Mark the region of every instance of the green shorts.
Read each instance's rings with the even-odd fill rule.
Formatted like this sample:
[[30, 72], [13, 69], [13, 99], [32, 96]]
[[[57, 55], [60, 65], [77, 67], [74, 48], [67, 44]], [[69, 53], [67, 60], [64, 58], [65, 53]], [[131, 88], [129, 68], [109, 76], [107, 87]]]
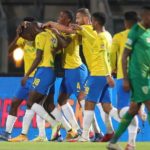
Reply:
[[140, 78], [136, 78], [130, 79], [131, 89], [131, 101], [138, 103], [140, 103], [150, 100], [150, 80], [149, 78], [145, 78], [139, 77]]

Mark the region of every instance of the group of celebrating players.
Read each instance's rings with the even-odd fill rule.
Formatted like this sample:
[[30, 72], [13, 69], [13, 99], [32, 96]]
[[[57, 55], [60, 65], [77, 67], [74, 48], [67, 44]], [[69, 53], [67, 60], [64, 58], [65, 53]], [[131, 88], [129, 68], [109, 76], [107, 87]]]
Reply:
[[[5, 132], [0, 134], [0, 140], [15, 142], [28, 141], [27, 134], [32, 119], [35, 113], [36, 115], [39, 132], [39, 136], [32, 141], [47, 141], [45, 130], [45, 121], [49, 122], [52, 128], [51, 141], [62, 140], [59, 130], [62, 126], [67, 132], [66, 141], [75, 142], [73, 141], [86, 142], [90, 141], [89, 130], [94, 130], [95, 135], [92, 141], [100, 142], [105, 142], [110, 141], [106, 148], [113, 150], [121, 150], [121, 147], [116, 143], [128, 126], [129, 138], [125, 150], [134, 150], [136, 138], [138, 131], [138, 119], [136, 115], [139, 114], [144, 121], [147, 117], [150, 123], [150, 6], [142, 7], [140, 14], [140, 21], [136, 12], [132, 11], [126, 12], [124, 15], [125, 30], [116, 34], [112, 37], [110, 33], [105, 28], [106, 19], [104, 13], [100, 12], [96, 12], [91, 15], [88, 9], [84, 8], [78, 9], [75, 15], [75, 24], [74, 21], [74, 15], [72, 11], [64, 10], [60, 12], [57, 22], [50, 21], [45, 23], [40, 23], [31, 17], [26, 17], [20, 24], [17, 29], [17, 33], [16, 37], [9, 47], [10, 54], [15, 48], [20, 47], [24, 50], [24, 62], [25, 74], [15, 95], [7, 119]], [[21, 134], [15, 138], [11, 138], [12, 129], [17, 118], [17, 109], [25, 98], [27, 101], [27, 109], [23, 119]], [[83, 129], [79, 126], [72, 108], [68, 102], [68, 100], [71, 94], [75, 94], [82, 108], [83, 118]], [[106, 126], [107, 132], [104, 136], [98, 125], [94, 112], [95, 106], [99, 108], [102, 119]], [[54, 105], [55, 82], [56, 78], [61, 76], [62, 78], [58, 100], [58, 106]], [[112, 88], [116, 88], [117, 108], [112, 105]], [[118, 129], [114, 133], [111, 117], [120, 123]], [[80, 49], [80, 45], [82, 45], [82, 49], [86, 64], [83, 63], [79, 53]], [[142, 103], [147, 107], [148, 115], [145, 114]], [[112, 74], [117, 74], [117, 80], [113, 79]]]

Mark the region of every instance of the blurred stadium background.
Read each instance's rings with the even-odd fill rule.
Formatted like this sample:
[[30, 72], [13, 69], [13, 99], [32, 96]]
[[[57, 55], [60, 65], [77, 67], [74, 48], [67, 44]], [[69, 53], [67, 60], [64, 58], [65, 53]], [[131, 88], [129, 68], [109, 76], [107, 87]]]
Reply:
[[8, 44], [12, 41], [15, 36], [16, 32], [16, 28], [19, 23], [22, 19], [23, 18], [27, 16], [32, 16], [43, 22], [49, 20], [56, 20], [57, 17], [60, 11], [61, 10], [66, 9], [70, 9], [74, 11], [76, 11], [78, 8], [85, 7], [89, 8], [91, 12], [100, 11], [104, 11], [107, 16], [107, 28], [112, 34], [122, 30], [123, 28], [123, 16], [122, 18], [123, 13], [129, 10], [135, 10], [138, 12], [141, 6], [144, 5], [150, 4], [150, 0], [0, 0], [0, 74], [2, 75], [23, 74], [23, 65], [19, 66], [21, 67], [16, 67], [15, 62], [13, 59], [13, 56], [8, 57]]

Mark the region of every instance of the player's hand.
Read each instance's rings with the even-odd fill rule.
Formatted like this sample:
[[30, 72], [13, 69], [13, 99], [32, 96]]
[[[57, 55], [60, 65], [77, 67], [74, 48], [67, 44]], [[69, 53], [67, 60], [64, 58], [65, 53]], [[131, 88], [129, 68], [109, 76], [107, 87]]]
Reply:
[[70, 27], [74, 30], [82, 30], [82, 27], [80, 25], [76, 24], [70, 24]]
[[21, 81], [21, 85], [24, 86], [25, 85], [28, 78], [28, 76], [24, 76]]
[[124, 79], [123, 82], [123, 87], [125, 91], [129, 91], [130, 89], [130, 83], [128, 79]]
[[15, 36], [19, 37], [19, 36], [22, 32], [22, 26], [23, 25], [19, 24], [16, 30], [16, 34], [18, 35]]
[[115, 83], [113, 77], [110, 75], [108, 75], [107, 78], [107, 82], [110, 87], [114, 87], [115, 85]]
[[55, 28], [51, 28], [51, 31], [56, 34], [59, 35], [60, 35], [60, 32]]
[[51, 27], [51, 22], [49, 21], [50, 22], [43, 23], [41, 27], [43, 27], [41, 28]]

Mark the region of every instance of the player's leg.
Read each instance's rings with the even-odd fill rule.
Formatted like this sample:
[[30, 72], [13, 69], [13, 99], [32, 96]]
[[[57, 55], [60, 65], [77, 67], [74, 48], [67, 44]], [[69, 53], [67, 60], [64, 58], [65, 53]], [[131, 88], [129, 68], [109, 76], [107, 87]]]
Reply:
[[73, 110], [69, 103], [67, 102], [69, 97], [73, 92], [74, 94], [74, 88], [78, 89], [77, 88], [77, 85], [75, 77], [77, 78], [76, 74], [76, 69], [72, 69], [70, 70], [65, 70], [65, 76], [62, 82], [61, 89], [61, 94], [59, 98], [59, 103], [64, 114], [66, 118], [69, 122], [74, 130], [76, 130], [76, 131], [80, 129], [79, 125], [78, 124]]
[[[90, 136], [92, 134], [89, 133], [89, 138], [90, 138], [92, 142], [97, 142], [101, 141], [101, 140], [103, 137], [103, 133], [102, 133], [98, 124], [97, 119], [94, 113], [94, 118], [92, 124], [92, 126], [94, 133], [93, 137]], [[91, 131], [90, 130], [90, 132], [91, 132]]]
[[[45, 110], [39, 103], [42, 101], [46, 94], [50, 85], [54, 83], [55, 77], [53, 70], [49, 68], [39, 68], [36, 73], [34, 79], [33, 83], [32, 84], [32, 88], [29, 94], [29, 98], [27, 102], [27, 104], [28, 108], [32, 110], [33, 112], [37, 113], [40, 117], [44, 119], [50, 123], [51, 123], [52, 126], [55, 126], [57, 123], [57, 121], [56, 121], [50, 116], [49, 115]], [[17, 141], [21, 139], [18, 137], [15, 138], [10, 141]], [[44, 77], [43, 75], [44, 73]]]
[[[124, 91], [123, 86], [123, 79], [118, 79], [116, 83], [117, 89], [117, 107], [119, 111], [119, 115], [121, 119], [126, 113], [129, 109], [130, 101], [130, 91]], [[128, 140], [128, 145], [127, 143], [126, 149], [131, 148], [131, 147], [134, 148], [135, 146], [136, 139], [138, 128], [138, 119], [136, 115], [131, 122], [128, 128], [129, 137]]]
[[145, 105], [148, 111], [148, 120], [150, 125], [150, 100], [149, 100], [145, 102]]
[[111, 98], [112, 100], [111, 96], [112, 92], [112, 89], [107, 85], [106, 85], [103, 91], [104, 95], [102, 95], [100, 102], [101, 102], [104, 112], [108, 114], [112, 117], [117, 121], [118, 121], [119, 123], [120, 119], [118, 115], [118, 112], [116, 108], [112, 106]]
[[95, 106], [98, 101], [98, 100], [100, 97], [103, 89], [106, 83], [107, 82], [105, 77], [93, 76], [89, 76], [89, 77], [86, 84], [86, 88], [85, 90], [87, 94], [86, 100], [84, 113], [83, 120], [83, 132], [81, 138], [80, 137], [79, 141], [88, 141], [89, 139], [89, 129], [91, 125], [94, 118], [94, 112]]
[[116, 110], [113, 106], [112, 108], [111, 102], [112, 103], [111, 99], [112, 89], [109, 88], [108, 85], [106, 85], [103, 90], [99, 101], [99, 105], [97, 105], [100, 110], [102, 118], [106, 126], [108, 131], [107, 132], [101, 140], [101, 142], [106, 142], [110, 140], [114, 134], [113, 128], [111, 120], [109, 113], [110, 111], [112, 112]]
[[115, 133], [115, 134], [111, 140], [108, 146], [106, 147], [109, 149], [119, 150], [118, 149], [120, 150], [122, 148], [119, 148], [118, 144], [116, 144], [118, 140], [125, 131], [133, 119], [136, 114], [137, 114], [139, 110], [141, 105], [140, 103], [132, 102], [131, 102], [128, 112], [125, 114], [121, 120], [121, 121], [117, 130]]
[[[52, 86], [47, 97], [46, 98], [45, 102], [44, 103], [44, 107], [48, 114], [50, 115], [63, 125], [63, 126], [68, 132], [72, 130], [72, 129], [70, 125], [66, 119], [63, 115], [60, 108], [59, 108], [54, 105], [54, 93], [55, 89], [54, 91], [54, 86]], [[60, 133], [59, 135], [57, 131], [57, 133], [53, 134], [54, 136], [50, 139], [54, 141], [55, 139], [56, 141], [58, 137], [60, 141]]]
[[[71, 118], [75, 117], [73, 110], [69, 103], [67, 102], [69, 98], [70, 93], [68, 91], [66, 85], [66, 83], [65, 76], [62, 81], [62, 83], [60, 89], [60, 94], [58, 100], [58, 102], [61, 107], [61, 111], [62, 111], [64, 116], [63, 117], [65, 116], [65, 120], [70, 127], [70, 130], [68, 127], [68, 129], [66, 128], [68, 132], [67, 133], [66, 139], [68, 140], [73, 139], [77, 137], [77, 131], [75, 127], [73, 127], [77, 124], [75, 124], [73, 119]], [[71, 90], [68, 86], [69, 90], [70, 92]], [[70, 121], [73, 120], [72, 122]]]
[[6, 128], [4, 133], [0, 135], [0, 139], [2, 140], [6, 140], [7, 141], [10, 137], [11, 139], [11, 135], [13, 127], [17, 118], [17, 112], [18, 108], [22, 102], [24, 100], [28, 98], [28, 95], [32, 81], [32, 78], [29, 78], [27, 81], [25, 86], [21, 86], [21, 82], [20, 85], [17, 90], [14, 97], [15, 97], [12, 102], [9, 114], [6, 121]]
[[102, 119], [106, 127], [106, 131], [107, 133], [105, 134], [109, 135], [112, 135], [114, 133], [114, 129], [112, 123], [112, 121], [110, 115], [106, 114], [103, 109], [101, 103], [98, 103], [97, 106], [100, 112], [101, 116]]
[[[112, 106], [112, 102], [111, 98], [112, 100], [112, 94], [111, 96], [112, 92], [112, 89], [108, 87], [110, 86], [106, 85], [103, 90], [103, 92], [99, 102], [100, 102], [105, 113], [109, 116], [113, 117], [115, 120], [120, 121], [120, 120], [117, 109], [116, 108]], [[115, 132], [110, 132], [112, 133], [106, 133], [104, 137], [103, 137], [101, 141], [103, 142], [107, 142], [108, 141], [113, 137], [114, 133]], [[112, 125], [112, 123], [108, 122], [106, 122], [107, 125], [106, 126]], [[108, 118], [107, 119], [108, 121], [112, 121]], [[113, 126], [109, 127], [109, 128], [113, 128], [111, 127]]]

